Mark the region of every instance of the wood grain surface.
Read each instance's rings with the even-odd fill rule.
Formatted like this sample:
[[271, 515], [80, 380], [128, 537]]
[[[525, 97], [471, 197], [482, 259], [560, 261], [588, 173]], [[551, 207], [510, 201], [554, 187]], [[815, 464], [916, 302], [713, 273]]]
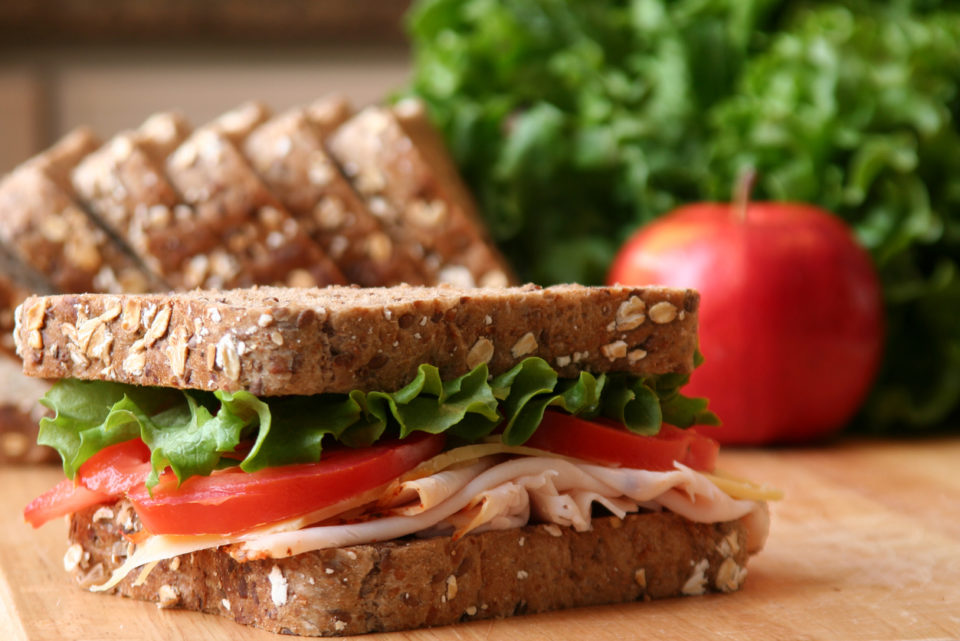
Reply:
[[[736, 451], [723, 453], [720, 466], [730, 471], [780, 486], [788, 498], [772, 506], [773, 524], [766, 550], [752, 560], [745, 589], [739, 593], [593, 608], [376, 636], [381, 641], [612, 639], [836, 639], [859, 640], [942, 639], [960, 636], [960, 439], [896, 442], [844, 442], [815, 449]], [[0, 548], [0, 626], [4, 639], [57, 640], [168, 640], [255, 641], [279, 637], [212, 616], [157, 609], [154, 605], [84, 592], [69, 582], [62, 567], [66, 525], [60, 521], [35, 531], [21, 521], [21, 506], [61, 478], [58, 469], [0, 468], [4, 517], [0, 524], [4, 543]]]

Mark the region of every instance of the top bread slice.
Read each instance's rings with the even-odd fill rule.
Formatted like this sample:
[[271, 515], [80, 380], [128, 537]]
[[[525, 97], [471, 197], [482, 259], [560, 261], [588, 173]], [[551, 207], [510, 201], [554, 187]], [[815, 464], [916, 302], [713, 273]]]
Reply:
[[400, 244], [418, 246], [422, 252], [425, 267], [432, 282], [444, 282], [462, 286], [503, 286], [515, 281], [509, 266], [490, 241], [474, 204], [460, 178], [436, 131], [428, 122], [422, 103], [410, 100], [393, 107], [369, 106], [338, 128], [328, 139], [328, 147], [369, 207]]
[[24, 263], [45, 276], [57, 290], [68, 292], [110, 291], [140, 292], [160, 287], [129, 250], [88, 215], [75, 200], [69, 179], [70, 172], [79, 161], [98, 146], [99, 142], [95, 135], [87, 129], [78, 129], [67, 135], [51, 148], [17, 168], [0, 183], [0, 240]]
[[247, 390], [260, 395], [343, 393], [354, 389], [393, 391], [413, 380], [421, 363], [436, 365], [444, 378], [457, 376], [484, 362], [497, 375], [527, 357], [540, 356], [566, 377], [582, 371], [626, 371], [641, 375], [692, 371], [699, 296], [694, 290], [616, 286], [608, 288], [567, 285], [543, 289], [530, 285], [520, 288], [463, 289], [449, 286], [376, 288], [334, 287], [319, 289], [258, 288], [227, 291], [203, 291], [166, 295], [78, 295], [28, 298], [20, 308], [16, 335], [26, 374], [47, 378], [103, 379], [134, 384], [213, 390]]

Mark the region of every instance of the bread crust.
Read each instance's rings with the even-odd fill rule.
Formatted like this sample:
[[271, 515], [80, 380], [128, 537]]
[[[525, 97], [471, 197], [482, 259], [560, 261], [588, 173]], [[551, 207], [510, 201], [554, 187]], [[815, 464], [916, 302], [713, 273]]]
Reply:
[[17, 336], [26, 374], [47, 378], [103, 379], [141, 385], [218, 390], [245, 389], [260, 395], [343, 393], [354, 389], [393, 391], [413, 380], [420, 364], [435, 364], [443, 377], [453, 378], [486, 361], [492, 374], [502, 373], [528, 356], [541, 356], [564, 376], [574, 377], [583, 369], [595, 372], [625, 371], [640, 375], [692, 372], [699, 300], [696, 291], [651, 287], [585, 287], [571, 284], [542, 289], [532, 285], [519, 288], [472, 289], [411, 287], [377, 288], [332, 287], [320, 289], [259, 288], [221, 292], [199, 291], [181, 294], [128, 296], [78, 295], [28, 298], [19, 310]]
[[[748, 516], [733, 522], [700, 525], [668, 512], [594, 518], [592, 530], [580, 533], [553, 525], [540, 525], [468, 535], [455, 541], [449, 537], [417, 538], [315, 551], [286, 558], [238, 563], [225, 552], [212, 548], [158, 563], [141, 585], [134, 585], [138, 572], [131, 573], [113, 591], [124, 596], [157, 602], [162, 606], [196, 610], [228, 617], [239, 622], [283, 634], [332, 636], [407, 629], [570, 608], [740, 589], [748, 557]], [[72, 516], [70, 531], [76, 580], [85, 587], [102, 582], [125, 559], [128, 545], [120, 533], [124, 519], [129, 523], [130, 513], [115, 505], [105, 513], [95, 506]]]

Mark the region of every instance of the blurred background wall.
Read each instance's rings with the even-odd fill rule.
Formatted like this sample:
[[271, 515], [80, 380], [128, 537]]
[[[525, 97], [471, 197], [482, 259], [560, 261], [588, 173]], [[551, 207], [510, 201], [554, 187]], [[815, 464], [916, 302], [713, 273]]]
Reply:
[[178, 108], [197, 125], [245, 100], [260, 99], [278, 110], [334, 92], [344, 93], [359, 105], [378, 100], [403, 83], [410, 66], [401, 24], [407, 1], [343, 0], [169, 0], [165, 2], [141, 0], [46, 0], [42, 2], [0, 2], [0, 174], [49, 145], [70, 128], [83, 124], [93, 127], [103, 138], [140, 122], [152, 112]]

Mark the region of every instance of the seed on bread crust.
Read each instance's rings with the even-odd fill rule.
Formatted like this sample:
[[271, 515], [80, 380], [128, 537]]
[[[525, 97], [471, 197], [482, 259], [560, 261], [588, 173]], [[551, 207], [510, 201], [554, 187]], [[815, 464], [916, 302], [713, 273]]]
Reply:
[[23, 319], [22, 326], [27, 330], [38, 330], [43, 328], [45, 320], [45, 314], [47, 306], [45, 299], [41, 304], [35, 305], [28, 309]]
[[150, 326], [143, 339], [145, 347], [149, 348], [167, 332], [172, 311], [171, 306], [164, 306], [156, 313]]
[[737, 563], [733, 557], [727, 557], [721, 564], [717, 572], [715, 582], [715, 587], [722, 592], [731, 592], [739, 590], [747, 574], [746, 568], [741, 568]]
[[63, 558], [63, 566], [65, 571], [72, 572], [79, 567], [84, 554], [83, 546], [78, 543], [73, 543], [66, 551]]
[[189, 339], [187, 327], [181, 325], [175, 329], [167, 345], [167, 354], [171, 370], [176, 377], [181, 377], [185, 374], [187, 358], [189, 351]]
[[628, 356], [627, 355], [627, 343], [621, 340], [618, 340], [605, 345], [601, 347], [601, 353], [611, 361]]
[[470, 350], [467, 356], [467, 365], [471, 370], [482, 363], [489, 363], [494, 353], [494, 345], [487, 337], [480, 337]]
[[618, 306], [615, 323], [616, 329], [623, 330], [631, 330], [642, 324], [646, 318], [645, 314], [646, 306], [644, 301], [640, 298], [636, 296], [632, 296]]
[[655, 304], [650, 308], [649, 313], [650, 319], [654, 322], [660, 324], [670, 323], [677, 318], [677, 307], [671, 303], [666, 301], [662, 301]]
[[147, 354], [142, 340], [136, 340], [130, 347], [127, 355], [122, 364], [123, 371], [134, 376], [138, 376], [143, 373], [146, 362]]
[[28, 335], [27, 341], [27, 345], [32, 349], [38, 351], [42, 350], [44, 345], [42, 333], [38, 330], [31, 330]]
[[533, 332], [527, 332], [515, 343], [511, 349], [511, 355], [515, 358], [519, 358], [537, 351], [538, 344]]
[[239, 380], [240, 370], [240, 359], [236, 342], [230, 334], [225, 334], [216, 345], [216, 354], [215, 359], [216, 365], [222, 369], [225, 374], [230, 380], [235, 381]]
[[172, 608], [178, 604], [180, 600], [180, 595], [178, 590], [173, 586], [164, 584], [159, 588], [157, 596], [157, 606], [163, 609]]

